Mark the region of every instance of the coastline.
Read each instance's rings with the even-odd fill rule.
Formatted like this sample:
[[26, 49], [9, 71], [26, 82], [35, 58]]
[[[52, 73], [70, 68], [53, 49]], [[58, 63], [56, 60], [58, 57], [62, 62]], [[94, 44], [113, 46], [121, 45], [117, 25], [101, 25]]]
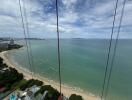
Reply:
[[[23, 68], [19, 65], [11, 60], [8, 54], [8, 52], [11, 52], [9, 51], [2, 51], [4, 52], [0, 52], [0, 57], [3, 58], [4, 62], [10, 67], [12, 67], [16, 69], [17, 70], [19, 71], [17, 72], [23, 73], [25, 79], [33, 79], [31, 78], [37, 79], [43, 81], [45, 85], [50, 85], [59, 91], [59, 83], [52, 81], [54, 80], [48, 80], [50, 79], [41, 76], [35, 73], [35, 76], [32, 77], [32, 73], [28, 70], [25, 68]], [[66, 85], [62, 85], [62, 90], [64, 95], [68, 97], [72, 94], [82, 95], [80, 96], [82, 96], [84, 100], [100, 100], [100, 98], [87, 93], [81, 92], [75, 89], [73, 89], [73, 88]]]

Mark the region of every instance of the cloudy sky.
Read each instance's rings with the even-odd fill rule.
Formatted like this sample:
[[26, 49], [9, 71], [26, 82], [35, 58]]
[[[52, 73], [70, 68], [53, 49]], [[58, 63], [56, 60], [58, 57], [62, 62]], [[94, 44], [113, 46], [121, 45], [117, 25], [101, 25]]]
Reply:
[[[115, 3], [116, 0], [58, 0], [59, 2], [59, 24], [60, 34], [61, 38], [110, 38], [112, 24], [114, 11]], [[55, 0], [25, 0], [26, 11], [27, 13], [27, 17], [29, 24], [30, 37], [52, 38], [56, 38], [56, 25], [55, 4]], [[23, 37], [23, 33], [21, 20], [19, 6], [19, 0], [0, 0], [0, 37]], [[123, 19], [121, 32], [120, 37], [121, 38], [132, 38], [132, 0], [127, 0], [125, 8], [125, 11]], [[123, 5], [123, 0], [119, 0], [118, 9], [116, 19], [116, 26], [118, 26], [121, 13], [122, 3]], [[115, 28], [115, 33], [116, 35], [117, 31]]]

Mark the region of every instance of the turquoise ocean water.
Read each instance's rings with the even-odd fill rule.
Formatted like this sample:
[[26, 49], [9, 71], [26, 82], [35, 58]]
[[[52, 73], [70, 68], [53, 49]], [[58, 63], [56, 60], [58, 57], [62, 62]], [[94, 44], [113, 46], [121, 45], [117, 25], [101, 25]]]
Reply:
[[[87, 91], [98, 96], [101, 95], [101, 92], [104, 74], [106, 62], [107, 57], [109, 40], [103, 39], [62, 39], [60, 40], [61, 62], [61, 67], [62, 83], [68, 84], [68, 85], [73, 87], [77, 87], [87, 92]], [[118, 44], [116, 56], [111, 79], [110, 83], [109, 92], [108, 90], [107, 100], [132, 100], [132, 40], [119, 40], [119, 44]], [[57, 48], [57, 40], [55, 39], [49, 39], [45, 40], [31, 40], [30, 39], [33, 56], [33, 72], [38, 73], [43, 76], [43, 75], [53, 80], [58, 81], [58, 69]], [[24, 47], [19, 50], [10, 52], [10, 57], [22, 66], [27, 68], [30, 69], [28, 64], [26, 48]], [[25, 45], [24, 42], [21, 41], [22, 44]], [[113, 53], [112, 51], [111, 56]]]

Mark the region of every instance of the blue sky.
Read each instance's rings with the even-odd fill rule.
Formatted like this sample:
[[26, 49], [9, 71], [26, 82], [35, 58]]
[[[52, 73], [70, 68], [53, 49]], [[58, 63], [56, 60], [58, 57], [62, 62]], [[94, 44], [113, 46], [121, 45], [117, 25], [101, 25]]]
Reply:
[[[60, 37], [63, 38], [110, 38], [114, 9], [116, 0], [58, 0], [59, 2], [59, 21]], [[56, 25], [55, 4], [55, 0], [25, 0], [27, 12], [27, 16], [29, 23], [30, 38], [31, 37], [35, 37], [40, 38], [38, 37], [45, 38], [56, 38]], [[18, 4], [18, 0], [0, 0], [0, 37], [23, 37], [22, 25], [21, 21], [19, 8]], [[132, 38], [132, 0], [127, 0], [125, 8], [125, 10], [121, 31], [120, 38]], [[116, 26], [118, 26], [123, 0], [119, 0], [118, 9], [116, 19]], [[115, 36], [117, 32], [115, 28]]]

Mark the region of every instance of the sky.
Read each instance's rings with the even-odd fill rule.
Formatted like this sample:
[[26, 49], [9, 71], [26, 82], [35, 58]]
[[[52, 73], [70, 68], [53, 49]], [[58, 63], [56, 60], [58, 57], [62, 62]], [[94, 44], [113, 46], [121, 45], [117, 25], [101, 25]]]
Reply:
[[[113, 19], [115, 3], [116, 0], [58, 0], [59, 12], [59, 23], [60, 37], [63, 38], [110, 38], [111, 30]], [[56, 32], [56, 15], [55, 10], [56, 12], [55, 5], [55, 0], [20, 0], [23, 5], [23, 1], [25, 1], [26, 12], [27, 16], [29, 31], [30, 37], [39, 38], [55, 38], [57, 37]], [[0, 0], [0, 37], [24, 37], [23, 33], [21, 17], [20, 18], [19, 0]], [[122, 23], [122, 26], [119, 38], [132, 38], [132, 0], [127, 0], [126, 3], [125, 7], [125, 11]], [[116, 36], [117, 32], [117, 28], [119, 24], [119, 20], [121, 15], [121, 10], [123, 5], [123, 0], [119, 0], [115, 25], [116, 27], [114, 31], [114, 37]]]

